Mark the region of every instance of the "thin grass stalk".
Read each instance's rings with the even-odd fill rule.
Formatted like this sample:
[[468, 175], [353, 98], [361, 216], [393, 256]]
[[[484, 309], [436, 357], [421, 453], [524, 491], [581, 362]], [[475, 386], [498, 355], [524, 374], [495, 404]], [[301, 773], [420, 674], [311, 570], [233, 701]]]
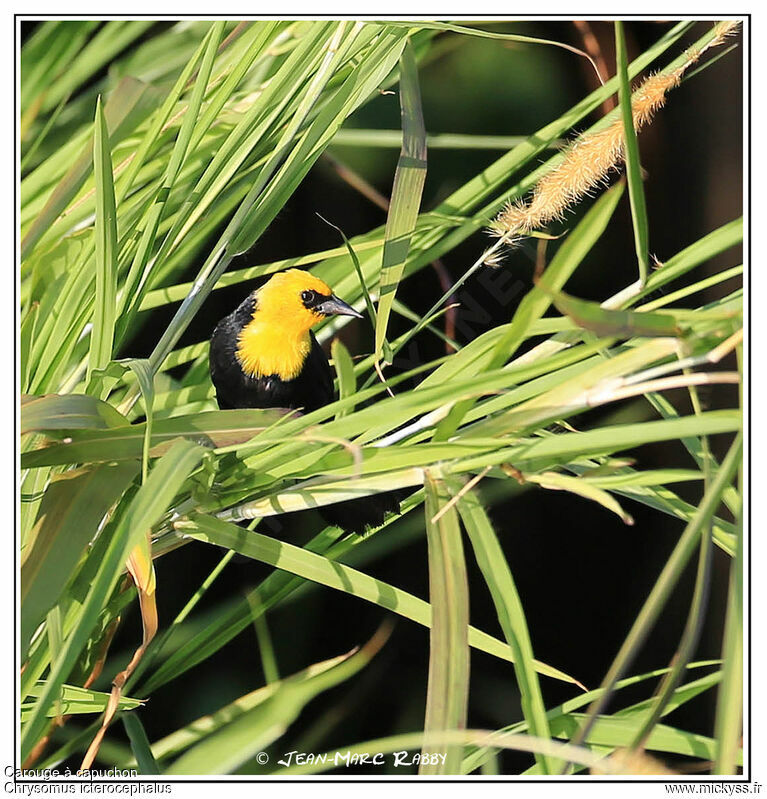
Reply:
[[[745, 543], [742, 493], [738, 493], [738, 503], [731, 509], [737, 522], [737, 531], [735, 552], [730, 567], [725, 627], [722, 645], [724, 658], [723, 677], [717, 700], [715, 723], [715, 734], [717, 742], [717, 751], [714, 766], [714, 774], [735, 774], [738, 760], [738, 752], [743, 733], [743, 628], [744, 586], [743, 563]], [[736, 351], [739, 370], [743, 368], [743, 349], [741, 344]], [[738, 485], [743, 487], [744, 464], [741, 464], [738, 477]], [[741, 387], [740, 403], [742, 407], [743, 399]], [[750, 452], [746, 460], [750, 460]]]
[[598, 716], [605, 708], [617, 682], [625, 672], [658, 616], [673, 587], [676, 583], [718, 505], [724, 488], [729, 484], [739, 465], [742, 449], [742, 433], [738, 432], [716, 477], [693, 518], [686, 527], [619, 651], [601, 685], [605, 692], [590, 707], [586, 720], [572, 740], [576, 746], [585, 741]]
[[[654, 726], [660, 719], [664, 709], [683, 677], [684, 672], [698, 642], [702, 628], [710, 591], [710, 587], [713, 550], [712, 525], [709, 523], [701, 536], [698, 564], [693, 596], [685, 628], [675, 655], [672, 669], [664, 678], [656, 698], [646, 719], [639, 728], [629, 749], [635, 750], [642, 748]], [[704, 493], [710, 488], [713, 471], [712, 457], [707, 436], [702, 436], [701, 440], [704, 477]], [[702, 410], [697, 390], [691, 385], [689, 392], [695, 413], [700, 414]], [[689, 368], [684, 373], [689, 376]]]

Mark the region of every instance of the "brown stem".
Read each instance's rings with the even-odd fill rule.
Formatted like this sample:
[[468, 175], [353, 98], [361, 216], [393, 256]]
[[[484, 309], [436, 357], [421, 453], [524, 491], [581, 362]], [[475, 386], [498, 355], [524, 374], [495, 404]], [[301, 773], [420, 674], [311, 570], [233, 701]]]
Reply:
[[367, 199], [387, 213], [390, 204], [388, 199], [356, 172], [326, 151], [322, 157], [334, 170], [341, 179]]
[[[457, 298], [455, 294], [451, 294], [447, 300], [447, 309], [445, 315], [445, 334], [450, 340], [455, 340], [455, 330], [457, 310]], [[448, 271], [440, 259], [436, 259], [430, 264], [437, 274], [443, 295], [445, 295], [453, 288], [453, 282]], [[445, 348], [447, 355], [457, 350], [450, 342], [445, 342]]]
[[88, 749], [81, 764], [81, 770], [90, 769], [97, 754], [106, 732], [118, 708], [123, 689], [128, 679], [142, 659], [147, 648], [155, 636], [158, 628], [157, 608], [150, 560], [148, 571], [147, 564], [143, 562], [141, 549], [137, 547], [128, 560], [128, 569], [136, 585], [139, 597], [143, 633], [142, 642], [125, 669], [116, 675], [113, 681], [111, 694], [101, 724]]
[[[586, 21], [577, 20], [573, 22], [581, 36], [584, 48], [594, 61], [600, 77], [602, 84], [604, 84], [609, 76], [609, 70], [598, 39], [594, 33], [590, 24]], [[605, 114], [612, 110], [615, 106], [615, 96], [610, 96], [602, 103], [603, 113]], [[587, 70], [588, 74], [588, 81], [597, 88], [594, 84], [594, 76], [591, 70]]]

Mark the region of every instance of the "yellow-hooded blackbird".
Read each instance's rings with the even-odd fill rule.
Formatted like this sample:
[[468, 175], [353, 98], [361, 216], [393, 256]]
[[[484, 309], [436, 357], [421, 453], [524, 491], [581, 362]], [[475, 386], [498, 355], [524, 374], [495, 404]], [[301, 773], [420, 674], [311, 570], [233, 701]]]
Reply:
[[[323, 281], [305, 271], [291, 269], [273, 275], [215, 327], [210, 344], [210, 369], [219, 407], [223, 409], [284, 407], [309, 412], [334, 401], [333, 376], [327, 357], [310, 328], [332, 314], [362, 317], [357, 311], [337, 297]], [[366, 528], [381, 525], [387, 511], [399, 512], [399, 504], [395, 494], [386, 493], [361, 498], [319, 508], [326, 521], [349, 532], [363, 533]]]

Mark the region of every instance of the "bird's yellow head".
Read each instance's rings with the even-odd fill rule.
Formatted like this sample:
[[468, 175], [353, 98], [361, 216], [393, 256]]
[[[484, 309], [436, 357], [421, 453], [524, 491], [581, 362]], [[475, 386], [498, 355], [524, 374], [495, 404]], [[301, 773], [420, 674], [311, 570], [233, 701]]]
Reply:
[[273, 275], [266, 284], [253, 293], [254, 307], [252, 320], [241, 329], [238, 339], [237, 357], [244, 371], [255, 378], [275, 374], [283, 380], [291, 380], [297, 377], [311, 348], [310, 328], [326, 317], [332, 315], [349, 315], [361, 317], [359, 313], [334, 295], [328, 285], [314, 275], [302, 270], [292, 269]]

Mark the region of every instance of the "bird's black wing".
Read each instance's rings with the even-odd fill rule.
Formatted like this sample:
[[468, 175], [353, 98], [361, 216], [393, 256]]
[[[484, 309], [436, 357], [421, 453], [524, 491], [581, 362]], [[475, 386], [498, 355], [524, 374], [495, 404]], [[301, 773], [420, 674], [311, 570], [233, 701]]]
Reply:
[[218, 405], [222, 409], [260, 407], [254, 403], [251, 381], [243, 372], [236, 356], [239, 332], [251, 318], [255, 306], [253, 296], [249, 295], [234, 311], [218, 323], [211, 337], [209, 359], [211, 378], [216, 391]]
[[310, 332], [311, 342], [311, 348], [301, 372], [295, 380], [289, 382], [294, 385], [295, 396], [297, 400], [296, 404], [303, 407], [306, 413], [312, 411], [334, 401], [333, 380], [333, 373], [326, 355], [313, 333]]

